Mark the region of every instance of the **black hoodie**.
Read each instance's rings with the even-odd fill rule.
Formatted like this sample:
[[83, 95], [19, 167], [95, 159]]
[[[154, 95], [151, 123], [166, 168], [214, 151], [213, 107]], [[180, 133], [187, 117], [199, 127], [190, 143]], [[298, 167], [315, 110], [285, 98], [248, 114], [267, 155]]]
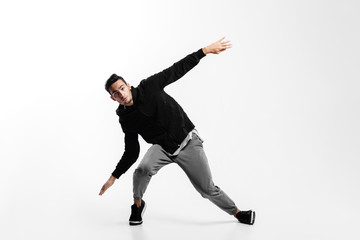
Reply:
[[161, 145], [166, 152], [170, 153], [174, 153], [191, 130], [195, 127], [181, 107], [175, 100], [164, 91], [165, 87], [174, 82], [183, 76], [190, 70], [199, 63], [200, 59], [206, 56], [201, 49], [188, 55], [168, 68], [146, 79], [142, 80], [136, 88], [132, 87], [131, 89], [134, 105], [129, 107], [120, 105], [116, 111], [123, 131], [125, 134], [125, 150], [123, 155], [112, 174], [114, 177], [118, 178], [129, 169], [139, 156], [140, 148], [138, 140], [138, 134], [140, 134], [146, 142]]

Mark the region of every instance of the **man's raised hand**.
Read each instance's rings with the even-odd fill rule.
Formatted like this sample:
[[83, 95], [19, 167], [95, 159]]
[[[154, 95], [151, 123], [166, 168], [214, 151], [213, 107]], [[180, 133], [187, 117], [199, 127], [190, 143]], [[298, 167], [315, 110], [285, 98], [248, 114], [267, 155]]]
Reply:
[[230, 41], [224, 41], [225, 37], [224, 37], [219, 40], [208, 46], [203, 48], [204, 55], [205, 54], [211, 53], [216, 54], [218, 54], [226, 50], [227, 49], [232, 47], [232, 43], [231, 45]]

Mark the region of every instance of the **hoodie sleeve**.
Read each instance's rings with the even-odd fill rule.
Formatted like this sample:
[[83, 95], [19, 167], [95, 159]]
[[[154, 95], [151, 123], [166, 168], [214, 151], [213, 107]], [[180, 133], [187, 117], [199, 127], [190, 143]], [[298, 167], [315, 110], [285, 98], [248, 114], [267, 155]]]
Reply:
[[136, 161], [139, 155], [140, 150], [140, 146], [138, 140], [138, 134], [136, 133], [125, 133], [125, 150], [121, 158], [112, 174], [115, 178], [118, 178], [128, 170]]
[[194, 67], [198, 64], [203, 57], [206, 56], [202, 50], [203, 49], [199, 49], [199, 50], [193, 53], [188, 55], [168, 68], [158, 73], [151, 76], [145, 80], [144, 79], [144, 84], [149, 84], [149, 86], [153, 87], [155, 86], [161, 89], [165, 88], [168, 85], [174, 82], [179, 79], [183, 76]]

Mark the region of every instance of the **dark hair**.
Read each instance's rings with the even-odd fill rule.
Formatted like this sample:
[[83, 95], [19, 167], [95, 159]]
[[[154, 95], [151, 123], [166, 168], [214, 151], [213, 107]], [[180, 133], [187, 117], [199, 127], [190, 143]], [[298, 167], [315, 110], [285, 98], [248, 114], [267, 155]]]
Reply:
[[112, 74], [108, 80], [106, 81], [105, 86], [106, 91], [110, 93], [111, 94], [109, 90], [110, 86], [114, 83], [119, 80], [122, 80], [126, 85], [126, 82], [122, 77], [115, 74]]

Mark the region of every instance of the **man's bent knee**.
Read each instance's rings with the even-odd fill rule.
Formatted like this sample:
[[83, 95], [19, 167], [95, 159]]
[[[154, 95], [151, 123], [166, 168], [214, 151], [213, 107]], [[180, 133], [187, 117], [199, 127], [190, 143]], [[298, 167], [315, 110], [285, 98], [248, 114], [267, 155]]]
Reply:
[[149, 175], [150, 176], [154, 174], [151, 174], [151, 171], [149, 167], [145, 166], [139, 166], [139, 167], [135, 169], [134, 174], [135, 175], [147, 175], [145, 176]]

